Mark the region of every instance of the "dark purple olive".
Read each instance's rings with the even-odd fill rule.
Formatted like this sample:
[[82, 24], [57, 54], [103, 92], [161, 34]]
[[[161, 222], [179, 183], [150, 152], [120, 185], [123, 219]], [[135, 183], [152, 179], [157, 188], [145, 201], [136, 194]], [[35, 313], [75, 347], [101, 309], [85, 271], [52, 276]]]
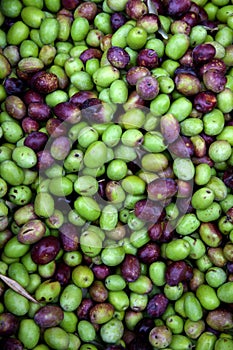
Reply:
[[111, 14], [111, 19], [110, 17], [111, 26], [114, 33], [117, 29], [118, 29], [124, 24], [125, 24], [127, 20], [125, 15], [121, 12], [113, 12], [115, 13]]
[[135, 333], [144, 336], [148, 336], [152, 328], [154, 328], [154, 320], [148, 317], [143, 317], [136, 325], [134, 329]]
[[86, 100], [94, 98], [97, 98], [97, 96], [95, 92], [91, 91], [80, 91], [71, 96], [70, 101], [71, 103], [76, 105], [80, 108]]
[[92, 270], [94, 274], [96, 279], [99, 280], [103, 280], [108, 276], [110, 275], [111, 271], [109, 267], [103, 264], [99, 264], [101, 265], [94, 265], [92, 266]]
[[42, 265], [46, 264], [55, 259], [60, 249], [60, 241], [54, 236], [48, 236], [44, 237], [39, 241], [35, 244], [33, 246], [31, 250], [31, 255], [32, 259], [36, 264], [40, 264]]
[[19, 95], [23, 93], [25, 89], [25, 83], [20, 79], [13, 77], [5, 79], [4, 84], [5, 90], [8, 96], [9, 95]]
[[233, 262], [228, 261], [226, 267], [227, 267], [227, 271], [231, 274], [233, 273]]
[[18, 339], [11, 337], [7, 338], [4, 338], [0, 340], [0, 346], [1, 350], [24, 350], [24, 346], [23, 345]]
[[62, 0], [62, 5], [65, 9], [69, 10], [73, 10], [80, 4], [80, 0]]
[[148, 197], [153, 201], [162, 201], [172, 197], [177, 193], [178, 189], [177, 183], [176, 183], [174, 179], [168, 178], [158, 178], [149, 183], [147, 187]]
[[64, 313], [61, 307], [54, 305], [47, 305], [42, 307], [35, 313], [34, 318], [34, 320], [39, 327], [44, 328], [55, 327], [62, 321], [64, 317]]
[[79, 245], [79, 232], [77, 226], [74, 225], [70, 223], [66, 223], [62, 225], [59, 230], [59, 236], [61, 240], [62, 246], [65, 251], [76, 251]]
[[107, 58], [108, 60], [112, 65], [113, 66], [119, 69], [122, 69], [126, 67], [130, 60], [130, 56], [129, 55], [123, 48], [115, 46], [113, 46], [109, 48], [107, 52]]
[[180, 16], [184, 13], [185, 13], [190, 9], [191, 5], [191, 1], [189, 0], [181, 0], [183, 1], [177, 0], [168, 0], [170, 1], [166, 1], [167, 9], [167, 11], [168, 15], [173, 16]]
[[45, 146], [48, 140], [48, 135], [43, 132], [37, 131], [33, 131], [35, 132], [31, 132], [28, 136], [27, 135], [24, 141], [24, 145], [32, 149], [36, 152], [41, 151]]
[[233, 189], [233, 167], [229, 167], [224, 171], [222, 179], [226, 186], [230, 187], [229, 188]]
[[159, 62], [159, 58], [158, 55], [155, 50], [146, 48], [139, 51], [137, 58], [137, 63], [139, 66], [143, 66], [149, 69], [152, 69], [158, 67]]
[[122, 277], [128, 282], [132, 282], [136, 280], [140, 275], [141, 268], [140, 267], [140, 263], [137, 257], [131, 254], [126, 254], [124, 260], [121, 265], [120, 268]]
[[180, 134], [180, 125], [177, 119], [177, 118], [174, 117], [173, 114], [168, 113], [164, 115], [163, 115], [160, 120], [160, 129], [164, 139], [167, 144], [171, 144], [176, 141]]
[[165, 2], [162, 0], [151, 0], [151, 5], [154, 11], [155, 12], [156, 12], [160, 15], [164, 15], [165, 13]]
[[199, 20], [199, 15], [194, 12], [189, 11], [185, 13], [181, 18], [181, 20], [185, 21], [190, 27], [193, 27], [198, 24]]
[[155, 14], [151, 13], [143, 15], [141, 18], [140, 17], [137, 21], [136, 26], [141, 27], [143, 27], [149, 33], [153, 33], [157, 32], [159, 27], [160, 23], [159, 17]]
[[80, 56], [79, 55], [79, 59], [85, 64], [89, 59], [95, 58], [100, 59], [102, 57], [102, 53], [99, 49], [95, 48], [89, 48], [82, 52]]
[[38, 131], [40, 127], [40, 124], [35, 120], [29, 117], [24, 117], [26, 118], [23, 118], [21, 125], [23, 129], [26, 134], [29, 134], [34, 131]]
[[131, 85], [136, 85], [137, 81], [141, 78], [147, 76], [149, 76], [151, 74], [148, 68], [139, 66], [133, 66], [128, 70], [126, 74], [126, 78], [127, 82]]
[[181, 282], [185, 281], [186, 280], [190, 280], [192, 277], [193, 276], [192, 267], [189, 265], [184, 261], [176, 261], [174, 262], [173, 262], [167, 266], [166, 271], [165, 277], [166, 279], [166, 283], [170, 285], [170, 286], [174, 286]]
[[211, 167], [215, 166], [214, 165], [214, 163], [208, 156], [205, 156], [201, 157], [192, 157], [191, 159], [194, 165], [197, 165], [202, 163], [207, 164]]
[[203, 81], [207, 89], [210, 90], [215, 93], [218, 93], [224, 90], [227, 80], [226, 76], [222, 73], [218, 71], [214, 70], [211, 69], [203, 74]]
[[50, 118], [51, 114], [51, 108], [46, 104], [42, 102], [42, 103], [37, 102], [33, 102], [28, 105], [28, 116], [33, 119], [37, 120], [39, 122], [47, 121]]
[[104, 105], [100, 99], [96, 98], [90, 98], [85, 101], [82, 106], [82, 117], [90, 121], [97, 123], [101, 123], [105, 122]]
[[55, 138], [61, 136], [67, 135], [67, 128], [65, 124], [60, 120], [56, 118], [51, 118], [47, 121], [46, 125], [46, 129], [48, 133], [50, 136]]
[[163, 293], [158, 293], [160, 294], [157, 294], [150, 299], [147, 305], [146, 311], [147, 309], [147, 314], [151, 317], [155, 318], [162, 316], [164, 312], [165, 312], [168, 305], [169, 301], [165, 296]]
[[217, 101], [216, 95], [211, 91], [202, 91], [197, 94], [194, 99], [194, 106], [196, 110], [202, 113], [207, 113], [211, 111], [216, 107]]
[[8, 312], [4, 312], [0, 314], [0, 336], [6, 337], [9, 336], [14, 335], [17, 331], [19, 325], [19, 321], [17, 317], [14, 315]]
[[61, 102], [56, 105], [53, 109], [54, 114], [58, 117], [57, 118], [61, 120], [61, 121], [65, 121], [71, 124], [74, 124], [79, 122], [81, 117], [80, 113], [80, 109], [74, 104], [70, 102], [66, 101], [67, 102]]
[[148, 234], [151, 240], [154, 241], [159, 241], [162, 234], [162, 223], [160, 222], [153, 224], [153, 226], [151, 226], [148, 230]]
[[201, 83], [199, 79], [192, 74], [186, 73], [178, 73], [175, 77], [175, 84], [177, 91], [181, 93], [186, 96], [190, 96], [195, 95], [201, 91]]
[[75, 14], [75, 18], [78, 16], [86, 18], [88, 21], [92, 21], [95, 17], [98, 11], [97, 5], [93, 2], [89, 1], [85, 2], [79, 3], [81, 4], [77, 6], [74, 13]]
[[205, 141], [207, 147], [211, 145], [210, 144], [214, 142], [215, 140], [215, 136], [205, 134], [203, 131], [201, 134], [200, 132], [200, 135]]
[[135, 205], [134, 211], [136, 216], [140, 219], [147, 222], [155, 223], [160, 219], [162, 214], [163, 214], [163, 208], [160, 203], [156, 203], [150, 200], [144, 199], [143, 200], [139, 200]]
[[59, 262], [56, 267], [55, 274], [54, 272], [53, 279], [54, 279], [60, 283], [63, 286], [67, 285], [69, 282], [69, 281], [71, 274], [71, 268], [63, 262]]
[[141, 18], [141, 17], [147, 13], [148, 13], [148, 10], [146, 4], [140, 0], [128, 0], [126, 4], [126, 6], [125, 10], [127, 15], [132, 19], [137, 20]]
[[127, 349], [130, 350], [153, 350], [153, 348], [151, 344], [149, 343], [147, 339], [146, 339], [142, 336], [138, 335], [129, 343]]
[[216, 53], [216, 50], [214, 46], [208, 43], [203, 43], [205, 44], [200, 44], [195, 47], [192, 52], [193, 58], [195, 64], [203, 64], [213, 59]]
[[26, 107], [22, 99], [19, 97], [15, 95], [9, 95], [5, 100], [5, 107], [8, 114], [15, 119], [19, 120], [23, 119], [26, 115]]
[[43, 170], [47, 169], [53, 165], [55, 161], [51, 154], [49, 150], [43, 150], [37, 153], [37, 167], [39, 170]]
[[23, 98], [25, 104], [28, 105], [31, 103], [43, 103], [44, 101], [44, 100], [43, 96], [39, 93], [33, 90], [30, 89], [28, 90], [24, 93]]
[[160, 255], [160, 246], [153, 242], [148, 242], [148, 243], [139, 248], [137, 252], [137, 255], [140, 261], [146, 264], [150, 264], [158, 260], [158, 259]]
[[92, 300], [99, 303], [102, 303], [107, 300], [108, 296], [108, 291], [103, 282], [101, 281], [95, 280], [89, 288], [89, 293]]
[[146, 76], [139, 79], [136, 84], [136, 90], [139, 96], [144, 100], [151, 100], [155, 98], [158, 95], [159, 91], [159, 84], [157, 80], [154, 76]]
[[89, 318], [89, 313], [91, 309], [94, 305], [94, 303], [92, 299], [88, 298], [83, 298], [81, 303], [77, 309], [77, 315], [79, 320], [88, 320]]
[[126, 348], [120, 345], [110, 345], [105, 349], [108, 350], [123, 350]]
[[56, 75], [52, 73], [44, 71], [40, 71], [40, 72], [35, 73], [32, 77], [30, 82], [32, 89], [42, 94], [47, 94], [52, 92], [58, 89], [58, 79]]

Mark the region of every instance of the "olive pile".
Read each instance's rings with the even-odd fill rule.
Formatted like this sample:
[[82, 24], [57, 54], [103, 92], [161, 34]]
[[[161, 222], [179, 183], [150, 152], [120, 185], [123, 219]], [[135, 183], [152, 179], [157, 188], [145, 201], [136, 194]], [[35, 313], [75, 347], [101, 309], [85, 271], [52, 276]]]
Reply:
[[0, 9], [0, 224], [0, 345], [2, 350], [47, 349], [64, 350], [156, 350], [160, 349], [179, 350], [233, 350], [233, 135], [233, 6], [231, 0], [146, 0], [88, 0], [0, 0]]

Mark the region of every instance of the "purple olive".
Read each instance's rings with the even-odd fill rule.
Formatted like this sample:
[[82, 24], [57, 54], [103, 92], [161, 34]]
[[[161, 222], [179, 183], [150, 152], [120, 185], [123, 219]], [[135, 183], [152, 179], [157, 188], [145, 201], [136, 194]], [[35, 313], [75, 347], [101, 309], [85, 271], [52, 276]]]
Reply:
[[62, 246], [65, 251], [76, 251], [79, 245], [79, 232], [77, 226], [74, 225], [70, 223], [66, 223], [62, 225], [59, 230], [59, 236], [61, 240]]
[[109, 267], [103, 264], [99, 264], [101, 265], [94, 265], [92, 266], [92, 270], [94, 274], [96, 279], [100, 280], [104, 280], [106, 277], [110, 275], [111, 271]]
[[139, 96], [144, 100], [151, 100], [155, 98], [158, 94], [159, 92], [159, 84], [157, 80], [154, 76], [146, 76], [139, 79], [136, 84], [136, 90]]
[[43, 103], [44, 101], [44, 100], [43, 96], [39, 93], [31, 89], [28, 90], [24, 93], [23, 98], [25, 104], [28, 105], [31, 103]]
[[125, 24], [127, 20], [125, 15], [121, 12], [114, 12], [111, 16], [110, 20], [112, 29], [114, 32], [118, 29], [124, 24]]
[[194, 62], [196, 63], [194, 64], [203, 64], [213, 59], [216, 53], [216, 50], [214, 46], [208, 43], [203, 43], [205, 44], [200, 44], [195, 47], [192, 52]]
[[183, 1], [177, 0], [169, 0], [171, 1], [167, 1], [166, 6], [167, 4], [167, 11], [168, 15], [173, 16], [180, 16], [184, 13], [185, 13], [190, 9], [191, 5], [191, 1], [189, 0], [181, 0]]
[[84, 2], [77, 6], [74, 13], [75, 14], [75, 18], [78, 16], [86, 18], [88, 21], [92, 21], [95, 17], [98, 11], [97, 5], [93, 2], [87, 1], [88, 2]]
[[147, 314], [151, 317], [155, 318], [162, 316], [164, 312], [165, 312], [168, 305], [169, 301], [165, 296], [163, 293], [158, 293], [160, 294], [157, 294], [150, 299], [147, 305]]
[[39, 170], [43, 170], [47, 169], [53, 165], [55, 161], [51, 154], [49, 150], [43, 150], [37, 153], [37, 167]]
[[42, 265], [46, 264], [51, 261], [54, 260], [58, 253], [60, 249], [60, 241], [54, 236], [48, 236], [44, 237], [39, 241], [35, 244], [33, 246], [31, 250], [31, 255], [32, 259], [36, 264], [40, 264]]
[[193, 58], [192, 54], [192, 50], [190, 49], [188, 49], [184, 55], [180, 58], [179, 63], [184, 67], [193, 68], [194, 66]]
[[132, 282], [137, 280], [140, 275], [141, 268], [140, 267], [140, 263], [137, 257], [131, 254], [126, 254], [123, 262], [122, 263], [120, 268], [121, 270], [122, 277], [128, 282]]
[[150, 242], [146, 244], [138, 249], [137, 255], [140, 261], [146, 264], [150, 264], [158, 260], [158, 259], [160, 255], [160, 246], [153, 242]]
[[147, 188], [148, 196], [152, 201], [162, 201], [172, 197], [177, 193], [178, 189], [177, 183], [176, 183], [174, 179], [168, 178], [158, 178], [148, 184]]
[[154, 320], [148, 317], [144, 317], [136, 324], [135, 329], [134, 328], [136, 334], [139, 334], [143, 336], [148, 336], [151, 330], [154, 326]]
[[5, 90], [8, 96], [9, 95], [19, 95], [23, 93], [25, 89], [25, 84], [21, 79], [13, 77], [5, 79], [4, 84]]
[[99, 49], [95, 48], [89, 48], [82, 52], [80, 56], [79, 55], [79, 59], [85, 64], [89, 59], [95, 58], [100, 59], [102, 57], [102, 53]]
[[159, 58], [158, 55], [155, 50], [151, 49], [142, 49], [144, 50], [140, 50], [137, 57], [137, 63], [139, 66], [143, 66], [149, 68], [147, 69], [152, 69], [158, 67], [159, 62]]
[[51, 114], [51, 109], [47, 104], [38, 102], [33, 102], [28, 105], [28, 116], [33, 119], [37, 120], [39, 122], [47, 121], [50, 118]]
[[80, 4], [80, 0], [62, 0], [62, 5], [65, 9], [69, 10], [73, 10]]
[[162, 234], [162, 228], [163, 230], [162, 223], [160, 222], [158, 222], [154, 224], [148, 229], [148, 234], [152, 242], [153, 241], [159, 241]]
[[194, 153], [194, 147], [191, 141], [188, 137], [183, 136], [178, 138], [173, 142], [173, 143], [169, 145], [169, 152], [178, 157], [187, 157], [187, 158], [193, 155]]
[[58, 117], [57, 118], [61, 120], [61, 121], [65, 121], [71, 124], [74, 124], [79, 122], [81, 117], [80, 113], [80, 109], [76, 105], [71, 102], [67, 102], [69, 101], [65, 102], [62, 102], [57, 104], [53, 109], [54, 114]]
[[52, 92], [58, 89], [58, 79], [56, 75], [55, 74], [44, 71], [39, 71], [33, 75], [30, 82], [32, 89], [42, 94], [47, 94]]
[[8, 312], [4, 312], [0, 314], [0, 336], [6, 337], [9, 336], [13, 335], [17, 332], [19, 324], [19, 322], [18, 318], [14, 315]]
[[44, 328], [54, 327], [58, 325], [63, 319], [64, 317], [64, 313], [60, 306], [53, 305], [47, 305], [42, 307], [35, 313], [34, 318], [34, 320], [39, 327]]
[[151, 74], [148, 68], [140, 66], [133, 66], [128, 70], [126, 74], [126, 78], [127, 82], [131, 85], [136, 85], [137, 81], [141, 78], [147, 76], [149, 76]]
[[223, 176], [222, 178], [224, 183], [225, 183], [225, 185], [232, 189], [233, 187], [233, 167], [229, 167], [224, 171]]
[[108, 60], [112, 65], [113, 66], [119, 69], [122, 69], [126, 67], [130, 60], [130, 56], [129, 55], [123, 48], [115, 46], [113, 46], [109, 48], [107, 52], [107, 58]]
[[215, 58], [214, 58], [201, 66], [199, 71], [200, 75], [202, 75], [207, 72], [211, 70], [213, 71], [217, 71], [222, 74], [225, 75], [226, 71], [226, 65], [223, 60]]
[[185, 13], [181, 18], [181, 20], [185, 21], [190, 27], [193, 27], [198, 24], [199, 20], [199, 16], [195, 12], [189, 11]]
[[63, 262], [59, 262], [56, 267], [55, 274], [54, 272], [53, 279], [54, 279], [60, 283], [63, 286], [67, 285], [69, 282], [69, 281], [71, 274], [71, 268]]
[[34, 132], [39, 130], [40, 126], [40, 124], [35, 120], [29, 117], [25, 117], [24, 119], [23, 117], [22, 123], [21, 125], [23, 129], [26, 134], [29, 134], [34, 131]]
[[1, 350], [24, 350], [24, 346], [23, 345], [18, 339], [12, 337], [0, 339], [0, 346]]
[[28, 147], [33, 149], [36, 152], [41, 151], [45, 146], [48, 140], [48, 136], [44, 132], [34, 131], [35, 132], [31, 132], [28, 136], [27, 135], [24, 141], [24, 145]]
[[179, 19], [172, 22], [171, 27], [170, 29], [173, 34], [177, 33], [181, 33], [184, 34], [189, 35], [191, 31], [191, 27], [186, 21], [182, 19]]
[[81, 108], [81, 107], [86, 100], [94, 98], [97, 98], [97, 96], [95, 92], [91, 91], [80, 91], [71, 96], [70, 101], [73, 104], [77, 105], [77, 107]]
[[83, 298], [81, 302], [81, 303], [77, 309], [77, 313], [78, 319], [83, 320], [88, 320], [89, 318], [89, 313], [91, 309], [94, 305], [94, 303], [92, 299], [90, 298]]
[[167, 282], [170, 286], [174, 286], [181, 282], [185, 281], [186, 280], [190, 280], [192, 277], [193, 276], [192, 267], [184, 261], [175, 261], [177, 262], [173, 262], [167, 266], [166, 271], [166, 276], [165, 274], [166, 280], [166, 284]]
[[156, 203], [150, 200], [142, 199], [144, 200], [139, 200], [135, 205], [134, 211], [136, 216], [140, 219], [147, 222], [156, 223], [159, 219], [160, 221], [161, 216], [163, 213], [163, 208], [160, 203]]
[[198, 111], [202, 113], [207, 113], [211, 111], [216, 107], [217, 101], [216, 95], [211, 91], [202, 91], [197, 94], [194, 99], [194, 106], [196, 109]]

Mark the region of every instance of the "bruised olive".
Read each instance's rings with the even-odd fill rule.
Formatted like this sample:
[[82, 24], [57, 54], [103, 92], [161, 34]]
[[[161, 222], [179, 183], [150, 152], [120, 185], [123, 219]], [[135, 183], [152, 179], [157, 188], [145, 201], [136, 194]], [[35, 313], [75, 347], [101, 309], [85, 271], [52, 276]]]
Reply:
[[128, 1], [127, 1], [125, 10], [127, 15], [131, 18], [136, 20], [141, 18], [144, 14], [146, 14], [148, 10], [146, 4], [144, 3], [140, 0], [130, 0]]
[[156, 78], [148, 75], [149, 76], [145, 76], [139, 79], [136, 84], [136, 90], [139, 96], [144, 100], [151, 100], [155, 98], [158, 95], [159, 91], [159, 84]]
[[92, 21], [96, 15], [98, 11], [97, 5], [94, 3], [89, 1], [87, 2], [82, 3], [75, 8], [74, 15], [75, 19], [78, 16], [86, 18], [88, 21]]
[[201, 83], [199, 79], [193, 75], [192, 74], [184, 73], [180, 73], [175, 76], [175, 81], [176, 89], [181, 93], [186, 96], [190, 96], [195, 95], [200, 92], [201, 88]]
[[11, 95], [7, 97], [5, 101], [5, 106], [6, 110], [10, 116], [11, 116], [15, 119], [20, 120], [24, 117], [26, 116], [26, 107], [23, 101], [20, 97], [13, 95]]
[[110, 63], [115, 67], [121, 69], [125, 68], [129, 62], [130, 61], [130, 57], [126, 50], [120, 47], [114, 46], [113, 46], [109, 48], [107, 52], [107, 58]]
[[197, 94], [194, 99], [194, 106], [196, 110], [202, 113], [207, 113], [211, 111], [215, 108], [217, 103], [217, 99], [215, 93], [211, 91], [202, 91]]
[[33, 89], [42, 94], [47, 94], [52, 92], [58, 89], [58, 79], [56, 75], [52, 73], [44, 71], [39, 71], [33, 75], [31, 79], [30, 84], [32, 88]]
[[208, 89], [216, 93], [223, 91], [227, 82], [227, 78], [225, 77], [223, 73], [220, 72], [213, 69], [211, 69], [209, 70], [203, 74], [203, 81], [207, 89]]
[[147, 67], [137, 66], [133, 66], [128, 70], [126, 74], [126, 78], [127, 82], [131, 85], [136, 85], [137, 81], [141, 78], [150, 75], [150, 72], [148, 68]]
[[193, 50], [192, 53], [195, 64], [201, 64], [205, 63], [214, 58], [215, 54], [216, 54], [216, 50], [214, 46], [208, 43], [204, 43], [206, 44], [201, 44], [196, 46]]
[[166, 281], [170, 286], [174, 286], [176, 285], [180, 282], [191, 279], [193, 275], [192, 269], [191, 266], [184, 261], [175, 261], [168, 265], [166, 271]]
[[60, 120], [56, 118], [50, 118], [46, 123], [46, 129], [49, 135], [55, 138], [56, 137], [63, 136], [67, 134], [67, 128], [65, 124]]
[[115, 12], [111, 14], [111, 18], [110, 19], [112, 29], [114, 32], [124, 24], [126, 23], [126, 17], [123, 13], [119, 12]]
[[163, 293], [158, 293], [150, 299], [147, 305], [147, 307], [146, 309], [149, 316], [155, 318], [153, 317], [158, 317], [162, 316], [166, 309], [168, 305], [168, 300]]
[[148, 69], [152, 69], [158, 67], [159, 61], [158, 55], [155, 50], [151, 49], [142, 49], [144, 50], [140, 50], [137, 57], [137, 64], [140, 66], [147, 67]]
[[161, 216], [163, 209], [163, 207], [158, 203], [155, 204], [153, 201], [143, 199], [138, 201], [137, 202], [135, 205], [135, 215], [140, 219], [144, 221], [155, 223], [158, 221]]

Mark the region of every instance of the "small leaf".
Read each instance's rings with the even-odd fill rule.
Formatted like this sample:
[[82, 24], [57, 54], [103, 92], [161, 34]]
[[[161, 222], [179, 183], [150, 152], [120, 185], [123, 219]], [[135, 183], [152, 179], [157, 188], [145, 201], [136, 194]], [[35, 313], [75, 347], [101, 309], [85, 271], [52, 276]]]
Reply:
[[1, 279], [12, 289], [16, 292], [23, 296], [29, 300], [37, 304], [39, 304], [39, 302], [30, 295], [21, 285], [14, 280], [1, 274], [0, 275], [0, 279]]

